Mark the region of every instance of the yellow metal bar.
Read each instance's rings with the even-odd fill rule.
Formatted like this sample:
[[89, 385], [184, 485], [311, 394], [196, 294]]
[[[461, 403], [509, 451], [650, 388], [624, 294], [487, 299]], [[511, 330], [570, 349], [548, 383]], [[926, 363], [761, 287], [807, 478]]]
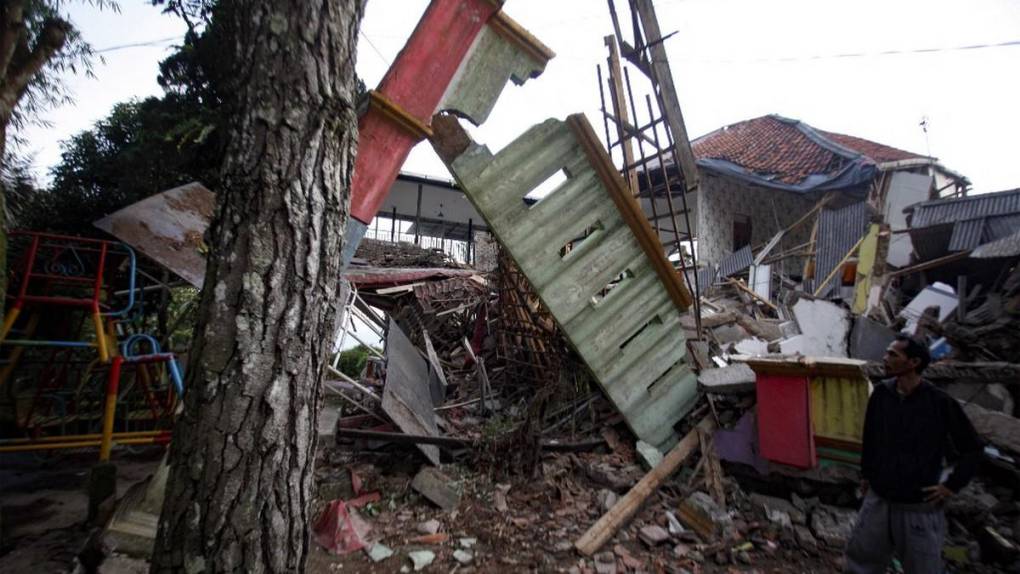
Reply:
[[[24, 452], [42, 450], [51, 450], [85, 448], [103, 447], [102, 441], [98, 440], [90, 441], [53, 442], [43, 443], [36, 443], [0, 446], [0, 453]], [[114, 444], [123, 445], [134, 445], [155, 444], [158, 437], [154, 436], [152, 437], [146, 437], [119, 439], [111, 442]], [[103, 460], [109, 460], [109, 452], [107, 452], [107, 458]], [[113, 448], [111, 444], [108, 448]]]
[[[102, 433], [96, 433], [92, 434], [66, 435], [35, 438], [0, 439], [0, 446], [8, 445], [34, 443], [57, 442], [70, 442], [100, 440], [102, 439]], [[168, 430], [152, 430], [148, 431], [136, 431], [120, 433], [113, 433], [111, 438], [115, 441], [118, 439], [157, 436], [169, 432]]]
[[105, 335], [105, 331], [101, 314], [98, 311], [94, 311], [92, 316], [96, 334], [96, 344], [100, 359], [104, 363], [109, 362], [110, 358], [107, 345], [107, 341]]
[[18, 307], [14, 307], [8, 311], [7, 315], [4, 320], [2, 328], [0, 332], [0, 342], [4, 341], [12, 328], [20, 313], [21, 309]]

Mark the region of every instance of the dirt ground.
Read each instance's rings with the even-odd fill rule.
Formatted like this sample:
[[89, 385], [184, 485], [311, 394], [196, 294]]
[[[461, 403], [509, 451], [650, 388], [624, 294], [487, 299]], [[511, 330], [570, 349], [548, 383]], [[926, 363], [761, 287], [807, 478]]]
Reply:
[[[635, 518], [593, 557], [580, 556], [572, 544], [645, 474], [630, 450], [603, 446], [590, 451], [543, 454], [534, 472], [525, 475], [499, 464], [500, 452], [475, 457], [467, 453], [440, 468], [461, 498], [454, 511], [444, 512], [413, 489], [410, 483], [423, 464], [413, 447], [392, 446], [378, 452], [354, 444], [336, 445], [332, 435], [333, 416], [325, 416], [320, 424], [321, 446], [316, 472], [317, 514], [333, 499], [350, 500], [359, 495], [379, 498], [355, 511], [369, 527], [364, 549], [334, 556], [314, 541], [308, 565], [309, 573], [384, 573], [413, 571], [410, 555], [422, 551], [432, 553], [432, 561], [421, 568], [421, 572], [441, 572], [706, 573], [788, 573], [841, 572], [843, 547], [812, 537], [807, 526], [784, 527], [763, 512], [751, 495], [752, 484], [739, 485], [732, 474], [722, 480], [734, 538], [727, 541], [702, 540], [690, 529], [669, 526], [681, 503], [704, 484], [692, 474], [693, 460], [651, 495]], [[7, 456], [0, 460], [0, 500], [4, 538], [0, 556], [0, 572], [69, 572], [75, 565], [76, 557], [96, 531], [86, 525], [87, 501], [84, 486], [97, 453], [93, 452]], [[154, 472], [163, 452], [158, 448], [116, 452], [119, 495]], [[115, 554], [106, 557], [96, 571], [119, 574], [148, 572], [146, 560]], [[388, 548], [393, 554], [376, 562], [367, 553], [376, 543]], [[952, 572], [1002, 572], [1006, 570], [974, 565], [953, 568]], [[655, 526], [665, 537], [652, 541], [641, 532]], [[853, 508], [842, 508], [843, 516], [852, 516]], [[816, 499], [810, 504], [833, 508]]]

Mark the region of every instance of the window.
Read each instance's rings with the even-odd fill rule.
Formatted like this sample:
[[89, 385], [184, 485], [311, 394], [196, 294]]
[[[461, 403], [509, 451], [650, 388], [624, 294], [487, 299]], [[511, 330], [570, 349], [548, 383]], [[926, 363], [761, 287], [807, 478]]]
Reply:
[[752, 233], [752, 229], [750, 216], [737, 214], [733, 218], [733, 242], [732, 251], [735, 252], [743, 247], [751, 244]]

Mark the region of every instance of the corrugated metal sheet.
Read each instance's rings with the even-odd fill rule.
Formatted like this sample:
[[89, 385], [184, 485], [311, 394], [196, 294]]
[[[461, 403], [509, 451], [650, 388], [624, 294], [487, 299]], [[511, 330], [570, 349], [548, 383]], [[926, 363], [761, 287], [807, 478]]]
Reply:
[[[873, 212], [866, 202], [861, 202], [836, 210], [823, 210], [819, 218], [816, 248], [816, 258], [815, 281], [819, 282], [825, 279], [867, 231]], [[819, 296], [826, 297], [840, 284], [838, 278], [829, 281]]]
[[993, 216], [1020, 213], [1020, 188], [1012, 190], [978, 195], [960, 199], [946, 199], [929, 201], [917, 204], [912, 207], [913, 212], [910, 224], [911, 228], [919, 228]]
[[719, 264], [719, 277], [729, 277], [750, 267], [753, 262], [753, 255], [750, 245], [747, 245], [723, 259]]
[[712, 283], [714, 283], [716, 275], [715, 270], [715, 265], [708, 265], [710, 266], [698, 269], [698, 285], [701, 291], [701, 295], [705, 295], [712, 287]]
[[970, 250], [981, 244], [985, 228], [986, 219], [982, 218], [963, 221], [959, 221], [954, 224], [950, 241], [948, 247], [948, 251], [953, 252]]
[[983, 245], [979, 247], [972, 252], [971, 257], [981, 259], [1020, 256], [1020, 230], [1013, 234], [998, 240]]
[[1020, 230], [1020, 214], [988, 218], [986, 224], [986, 231], [983, 239], [983, 243], [1002, 239], [1012, 235]]

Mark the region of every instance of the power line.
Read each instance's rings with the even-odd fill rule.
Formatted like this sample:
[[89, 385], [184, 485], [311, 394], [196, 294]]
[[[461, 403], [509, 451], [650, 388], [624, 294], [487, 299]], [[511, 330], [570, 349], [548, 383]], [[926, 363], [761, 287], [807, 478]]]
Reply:
[[385, 63], [387, 67], [391, 66], [391, 62], [382, 53], [369, 38], [365, 32], [359, 29], [359, 33], [362, 37], [381, 60]]
[[949, 47], [940, 47], [896, 50], [889, 50], [874, 52], [861, 52], [808, 56], [796, 56], [761, 58], [738, 60], [728, 59], [712, 60], [677, 58], [682, 61], [704, 63], [753, 63], [809, 61], [871, 57], [897, 55], [926, 54], [959, 51], [965, 51], [1020, 46], [1020, 40], [1012, 40], [996, 43], [974, 44]]
[[184, 39], [183, 35], [136, 43], [111, 46], [97, 50], [95, 50], [95, 53], [104, 53], [131, 48], [142, 47], [156, 46], [170, 42]]

